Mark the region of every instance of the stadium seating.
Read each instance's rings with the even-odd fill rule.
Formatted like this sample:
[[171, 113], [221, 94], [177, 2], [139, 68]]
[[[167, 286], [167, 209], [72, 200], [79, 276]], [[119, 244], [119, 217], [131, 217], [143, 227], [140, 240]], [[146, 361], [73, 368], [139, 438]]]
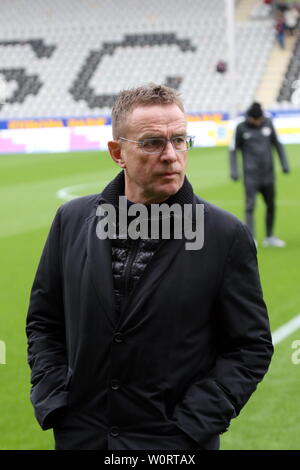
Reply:
[[[281, 104], [281, 108], [288, 108], [293, 107], [299, 109], [300, 103], [300, 95], [299, 97], [300, 83], [299, 81], [300, 77], [300, 38], [298, 38], [295, 44], [293, 54], [284, 78], [277, 100]], [[299, 26], [298, 31], [299, 33]]]
[[[1, 14], [3, 27], [0, 32], [0, 75], [7, 83], [7, 100], [0, 108], [2, 118], [98, 115], [109, 113], [116, 94], [121, 89], [152, 81], [173, 86], [182, 92], [187, 111], [227, 111], [231, 104], [229, 75], [216, 73], [216, 65], [219, 60], [227, 60], [226, 27], [224, 3], [217, 0], [167, 0], [169, 2], [136, 0], [113, 0], [108, 2], [101, 0], [34, 0], [32, 8], [28, 8], [28, 0], [14, 0], [13, 9], [10, 0], [1, 0]], [[237, 61], [236, 97], [238, 109], [244, 110], [254, 98], [256, 89], [274, 41], [273, 25], [270, 19], [239, 24], [236, 29]]]

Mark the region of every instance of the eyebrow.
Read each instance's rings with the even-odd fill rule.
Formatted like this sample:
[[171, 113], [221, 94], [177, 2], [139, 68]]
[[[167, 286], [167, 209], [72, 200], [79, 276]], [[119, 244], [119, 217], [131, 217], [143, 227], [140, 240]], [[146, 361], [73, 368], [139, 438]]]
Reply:
[[[165, 139], [166, 138], [159, 133], [156, 134], [155, 131], [153, 132], [147, 132], [138, 139], [138, 140], [142, 140], [154, 138], [161, 138]], [[187, 136], [187, 134], [186, 130], [181, 131], [183, 132], [177, 132], [172, 135], [171, 138], [182, 136]]]

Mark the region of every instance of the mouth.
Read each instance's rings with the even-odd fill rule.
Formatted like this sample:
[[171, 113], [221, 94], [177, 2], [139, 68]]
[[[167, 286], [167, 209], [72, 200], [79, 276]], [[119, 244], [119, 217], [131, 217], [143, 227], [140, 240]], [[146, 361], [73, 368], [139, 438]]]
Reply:
[[173, 177], [179, 174], [177, 173], [179, 172], [167, 172], [162, 175], [164, 177]]

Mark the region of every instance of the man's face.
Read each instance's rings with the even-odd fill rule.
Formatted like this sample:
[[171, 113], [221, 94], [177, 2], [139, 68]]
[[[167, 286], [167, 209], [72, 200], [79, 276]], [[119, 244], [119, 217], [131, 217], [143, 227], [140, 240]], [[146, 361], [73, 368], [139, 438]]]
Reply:
[[247, 119], [249, 123], [257, 127], [258, 127], [263, 123], [264, 119], [264, 117], [255, 118], [250, 116], [249, 115]]
[[[161, 154], [147, 154], [135, 143], [120, 140], [109, 143], [110, 152], [113, 158], [125, 171], [125, 194], [130, 201], [142, 203], [160, 203], [178, 191], [183, 184], [187, 159], [187, 151], [176, 151], [169, 141]], [[172, 104], [166, 105], [153, 105], [136, 107], [128, 117], [125, 128], [126, 130], [124, 138], [137, 141], [155, 137], [163, 137], [169, 139], [173, 137], [186, 135], [186, 122], [184, 114], [177, 105]]]

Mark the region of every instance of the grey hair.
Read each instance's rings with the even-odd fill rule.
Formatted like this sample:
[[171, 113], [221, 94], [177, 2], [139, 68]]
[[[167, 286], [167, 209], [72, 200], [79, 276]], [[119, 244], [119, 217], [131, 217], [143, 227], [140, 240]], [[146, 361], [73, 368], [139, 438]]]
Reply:
[[135, 88], [123, 90], [119, 93], [112, 109], [112, 131], [114, 140], [117, 140], [124, 132], [124, 130], [128, 116], [133, 109], [138, 106], [145, 106], [159, 104], [176, 104], [184, 114], [184, 107], [183, 102], [178, 91], [172, 88], [162, 85], [158, 85], [154, 83], [149, 83], [149, 84]]

